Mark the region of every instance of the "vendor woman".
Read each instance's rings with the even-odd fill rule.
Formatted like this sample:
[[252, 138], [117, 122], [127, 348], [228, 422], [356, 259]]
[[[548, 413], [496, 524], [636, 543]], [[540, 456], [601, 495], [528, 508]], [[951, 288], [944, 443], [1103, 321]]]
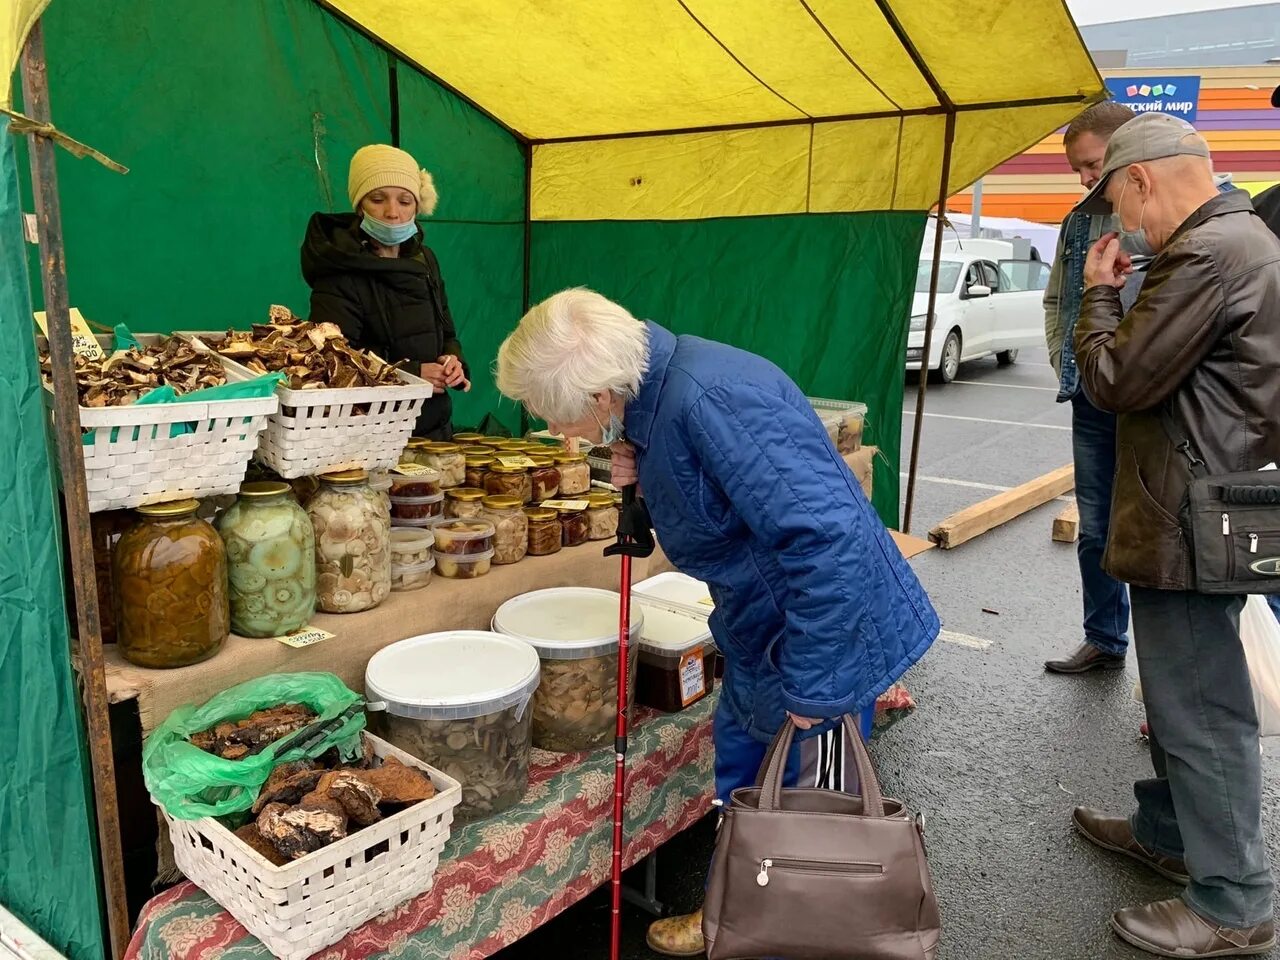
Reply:
[[[726, 663], [722, 692], [713, 725], [717, 797], [726, 802], [732, 789], [753, 784], [768, 744], [788, 716], [803, 733], [786, 769], [789, 782], [797, 782], [808, 745], [831, 732], [831, 719], [861, 712], [923, 655], [939, 633], [939, 617], [800, 389], [771, 362], [723, 344], [671, 333], [655, 323], [637, 321], [625, 308], [589, 290], [570, 288], [530, 309], [497, 353], [497, 383], [501, 391], [547, 421], [552, 432], [611, 445], [614, 484], [639, 484], [663, 549], [676, 568], [708, 583], [715, 605], [710, 628]], [[662, 954], [680, 956], [702, 955], [701, 911], [657, 922], [650, 928], [649, 945]]]
[[409, 368], [435, 387], [419, 415], [415, 435], [443, 441], [452, 437], [450, 389], [469, 389], [468, 373], [445, 292], [439, 261], [425, 242], [415, 218], [432, 214], [438, 198], [431, 176], [405, 151], [380, 143], [359, 149], [350, 162], [348, 189], [354, 213], [315, 213], [309, 222], [301, 251], [302, 274], [311, 288], [310, 321], [336, 323], [351, 342], [391, 362], [409, 360]]

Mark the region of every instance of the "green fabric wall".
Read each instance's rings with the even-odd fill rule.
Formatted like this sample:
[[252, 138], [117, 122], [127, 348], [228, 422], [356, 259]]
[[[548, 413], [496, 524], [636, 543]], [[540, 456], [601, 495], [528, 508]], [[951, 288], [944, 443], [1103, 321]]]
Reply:
[[787, 216], [666, 222], [542, 222], [532, 225], [531, 294], [534, 302], [566, 286], [586, 285], [621, 303], [638, 316], [656, 321], [672, 330], [726, 342], [765, 356], [783, 368], [809, 396], [861, 400], [869, 405], [865, 442], [881, 447], [875, 468], [874, 503], [886, 524], [897, 527], [903, 371], [908, 316], [924, 225], [923, 212]]
[[5, 451], [5, 466], [0, 471], [0, 772], [0, 902], [59, 950], [75, 960], [97, 960], [104, 955], [96, 871], [96, 845], [79, 701], [71, 667], [54, 488], [45, 434], [46, 415], [35, 355], [14, 151], [7, 120], [0, 120], [0, 342], [0, 448]]

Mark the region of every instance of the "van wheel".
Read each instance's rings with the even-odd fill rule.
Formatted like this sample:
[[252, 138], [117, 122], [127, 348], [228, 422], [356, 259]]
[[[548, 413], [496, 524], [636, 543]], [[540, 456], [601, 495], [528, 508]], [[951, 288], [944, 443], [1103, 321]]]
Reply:
[[997, 353], [996, 358], [999, 366], [1009, 366], [1017, 362], [1018, 352], [1017, 348]]
[[954, 328], [948, 332], [942, 348], [939, 368], [930, 372], [930, 377], [936, 382], [945, 384], [953, 381], [957, 376], [960, 364], [961, 352], [961, 338], [959, 330]]

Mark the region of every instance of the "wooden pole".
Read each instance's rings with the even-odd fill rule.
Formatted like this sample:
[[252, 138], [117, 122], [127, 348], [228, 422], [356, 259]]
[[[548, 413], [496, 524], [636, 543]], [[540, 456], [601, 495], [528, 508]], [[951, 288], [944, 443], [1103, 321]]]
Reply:
[[[78, 394], [74, 372], [64, 245], [57, 186], [56, 147], [47, 137], [29, 136], [31, 173], [37, 220], [42, 279], [48, 323], [48, 340], [54, 385], [54, 429], [62, 471], [75, 599], [80, 680], [88, 728], [101, 866], [105, 887], [110, 952], [113, 958], [122, 958], [129, 940], [129, 926], [119, 816], [91, 534], [78, 411]], [[26, 114], [39, 122], [52, 122], [41, 22], [32, 27], [20, 57]]]

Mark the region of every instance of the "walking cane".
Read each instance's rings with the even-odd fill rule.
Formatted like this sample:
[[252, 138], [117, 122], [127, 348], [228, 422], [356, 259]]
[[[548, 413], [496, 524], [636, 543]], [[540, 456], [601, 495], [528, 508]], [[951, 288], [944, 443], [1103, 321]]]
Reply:
[[624, 797], [625, 791], [625, 759], [627, 748], [628, 655], [630, 635], [631, 577], [631, 561], [633, 557], [643, 558], [652, 555], [655, 546], [648, 512], [643, 500], [636, 497], [636, 489], [633, 485], [624, 488], [616, 543], [604, 549], [605, 556], [620, 556], [621, 560], [616, 732], [615, 741], [615, 769], [612, 846], [612, 904], [610, 954], [611, 960], [620, 960], [620, 949]]

